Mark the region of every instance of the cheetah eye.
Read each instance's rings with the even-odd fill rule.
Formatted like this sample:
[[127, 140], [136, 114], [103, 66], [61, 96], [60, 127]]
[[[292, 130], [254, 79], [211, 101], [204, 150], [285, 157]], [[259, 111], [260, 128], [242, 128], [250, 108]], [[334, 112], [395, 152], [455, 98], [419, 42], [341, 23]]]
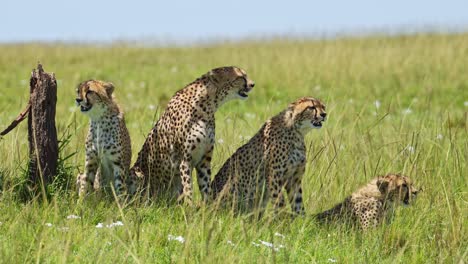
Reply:
[[316, 110], [316, 107], [314, 106], [309, 106], [308, 109], [311, 110]]

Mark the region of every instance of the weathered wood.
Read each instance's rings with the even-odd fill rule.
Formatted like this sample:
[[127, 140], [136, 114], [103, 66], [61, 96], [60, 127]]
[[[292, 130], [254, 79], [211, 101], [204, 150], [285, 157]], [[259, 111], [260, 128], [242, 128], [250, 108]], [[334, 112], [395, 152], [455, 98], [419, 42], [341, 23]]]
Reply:
[[45, 190], [45, 186], [53, 181], [53, 178], [56, 174], [58, 155], [58, 147], [57, 134], [55, 122], [57, 95], [57, 85], [55, 75], [44, 72], [41, 64], [38, 64], [37, 69], [32, 71], [30, 82], [30, 108], [28, 118], [28, 124], [29, 158], [29, 178], [32, 184], [32, 189], [36, 191]]

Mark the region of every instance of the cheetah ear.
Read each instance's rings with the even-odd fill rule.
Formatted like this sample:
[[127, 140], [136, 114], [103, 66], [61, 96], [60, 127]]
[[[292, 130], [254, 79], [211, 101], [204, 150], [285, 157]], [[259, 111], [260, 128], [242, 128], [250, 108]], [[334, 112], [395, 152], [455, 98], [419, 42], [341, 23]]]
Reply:
[[114, 86], [113, 83], [109, 82], [105, 82], [103, 86], [105, 89], [108, 97], [111, 98], [114, 90]]
[[387, 193], [389, 185], [389, 182], [387, 180], [383, 179], [378, 179], [377, 181], [377, 185], [379, 189], [379, 191], [383, 194]]
[[219, 82], [217, 74], [212, 70], [208, 72], [207, 75], [209, 80], [215, 84], [218, 84]]

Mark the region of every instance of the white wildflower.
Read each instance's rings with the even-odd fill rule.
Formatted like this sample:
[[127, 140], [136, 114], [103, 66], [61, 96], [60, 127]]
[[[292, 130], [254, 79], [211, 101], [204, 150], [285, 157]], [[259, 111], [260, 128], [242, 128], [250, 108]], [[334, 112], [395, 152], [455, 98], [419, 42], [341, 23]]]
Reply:
[[67, 219], [81, 219], [81, 217], [77, 215], [75, 215], [71, 214], [73, 215], [69, 215], [68, 214]]
[[109, 246], [113, 245], [112, 244], [109, 240], [106, 244]]
[[253, 113], [245, 113], [245, 117], [250, 119], [254, 119], [256, 115]]
[[378, 100], [377, 99], [374, 103], [376, 108], [379, 109], [381, 105], [381, 102]]
[[284, 239], [285, 237], [286, 236], [280, 233], [276, 232], [273, 234], [278, 237], [280, 237]]
[[272, 243], [261, 240], [259, 240], [261, 243], [262, 244], [268, 247], [269, 247], [273, 248], [274, 246]]
[[178, 70], [179, 69], [175, 66], [174, 65], [171, 69], [171, 73], [176, 73]]
[[465, 101], [464, 104], [465, 107], [468, 107], [468, 101]]
[[260, 244], [253, 242], [252, 241], [252, 245], [256, 246], [254, 247], [259, 247], [260, 245]]
[[124, 225], [123, 222], [119, 221], [114, 222], [116, 223], [112, 223], [105, 226], [108, 228], [112, 228], [116, 226], [122, 226]]
[[155, 110], [156, 106], [155, 108], [155, 105], [151, 104], [147, 107], [151, 110]]
[[185, 240], [182, 236], [178, 236], [170, 235], [169, 233], [168, 238], [168, 240], [171, 241], [175, 240], [176, 241], [181, 242], [179, 243], [184, 243], [185, 241]]
[[144, 81], [140, 81], [139, 86], [140, 84], [140, 88], [144, 88], [146, 86], [146, 82]]
[[0, 226], [1, 225], [4, 223], [0, 222]]
[[232, 119], [228, 118], [225, 120], [227, 123], [231, 123], [232, 121]]
[[409, 145], [406, 147], [406, 151], [411, 152], [409, 153], [414, 153], [415, 149], [413, 146]]
[[407, 108], [403, 110], [403, 114], [405, 115], [413, 113], [411, 112], [413, 111], [409, 108]]
[[220, 144], [223, 144], [224, 142], [224, 141], [221, 137], [220, 140], [219, 138], [217, 142]]
[[228, 244], [232, 246], [236, 246], [235, 245], [231, 240], [228, 240], [227, 243]]
[[45, 226], [51, 227], [54, 226], [50, 223], [45, 223]]
[[314, 88], [315, 91], [317, 91], [321, 90], [321, 86], [320, 85], [316, 85]]
[[103, 223], [98, 223], [96, 226], [96, 228], [103, 228], [104, 227]]
[[348, 103], [352, 104], [353, 102], [354, 104], [354, 101], [351, 97], [348, 101]]
[[280, 248], [284, 248], [284, 245], [274, 246], [274, 244], [266, 241], [260, 240], [259, 240], [261, 244], [274, 250], [275, 251], [279, 251]]
[[337, 260], [332, 258], [328, 258], [328, 260], [327, 261], [332, 263], [336, 263], [337, 261]]
[[440, 140], [443, 139], [443, 135], [442, 134], [438, 134], [436, 137], [436, 139]]

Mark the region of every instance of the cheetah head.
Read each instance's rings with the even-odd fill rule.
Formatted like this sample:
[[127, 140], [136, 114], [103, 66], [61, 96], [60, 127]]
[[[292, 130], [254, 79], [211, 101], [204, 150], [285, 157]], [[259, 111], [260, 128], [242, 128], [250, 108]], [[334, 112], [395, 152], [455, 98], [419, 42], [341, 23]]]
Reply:
[[289, 118], [291, 123], [300, 129], [307, 131], [311, 129], [320, 129], [322, 126], [322, 124], [326, 119], [327, 114], [325, 110], [325, 107], [320, 100], [310, 97], [303, 97], [290, 104], [288, 108], [290, 112], [290, 115], [286, 117]]
[[249, 91], [251, 91], [255, 84], [252, 80], [247, 77], [247, 73], [242, 69], [234, 66], [227, 66], [213, 69], [209, 72], [207, 74], [210, 81], [214, 86], [216, 90], [216, 96], [221, 103], [224, 103], [231, 100], [236, 99], [247, 99]]
[[389, 174], [383, 177], [382, 177], [377, 180], [377, 185], [383, 197], [390, 201], [397, 202], [402, 201], [405, 205], [409, 205], [413, 201], [414, 201], [419, 191], [419, 189], [414, 186], [412, 182], [408, 177], [398, 174]]
[[76, 102], [79, 107], [80, 105], [81, 112], [91, 116], [99, 116], [104, 110], [112, 101], [112, 94], [114, 90], [114, 86], [113, 83], [96, 80], [89, 80], [83, 82], [79, 84], [76, 91], [77, 93]]

